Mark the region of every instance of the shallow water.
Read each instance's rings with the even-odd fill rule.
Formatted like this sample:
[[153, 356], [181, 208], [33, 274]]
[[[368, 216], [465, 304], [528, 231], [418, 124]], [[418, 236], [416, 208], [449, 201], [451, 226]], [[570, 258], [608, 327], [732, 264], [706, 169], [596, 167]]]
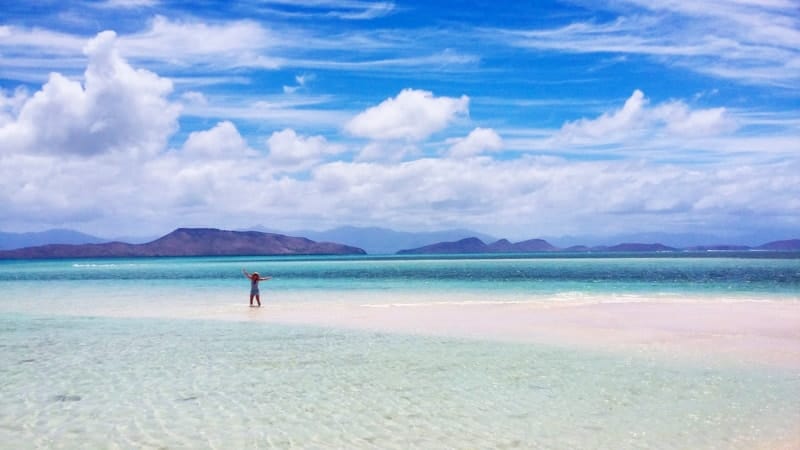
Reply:
[[304, 301], [382, 305], [400, 301], [426, 302], [497, 301], [573, 302], [597, 297], [635, 300], [655, 297], [678, 301], [695, 298], [796, 302], [800, 294], [800, 259], [792, 258], [490, 258], [468, 259], [362, 258], [176, 258], [129, 260], [76, 260], [0, 262], [0, 448], [504, 448], [769, 448], [773, 442], [800, 442], [800, 373], [793, 369], [709, 359], [654, 358], [647, 353], [612, 353], [558, 346], [401, 335], [304, 326], [194, 319], [193, 311], [245, 309], [249, 287], [240, 270], [242, 266], [276, 277], [261, 287], [270, 308]]
[[800, 422], [800, 412], [794, 399], [800, 398], [800, 375], [787, 370], [664, 363], [634, 355], [623, 357], [556, 347], [399, 336], [302, 327], [280, 327], [234, 322], [52, 317], [4, 314], [0, 319], [3, 384], [0, 388], [0, 440], [5, 448], [143, 448], [246, 448], [259, 447], [496, 448], [500, 447], [575, 448], [749, 448], [784, 435]]

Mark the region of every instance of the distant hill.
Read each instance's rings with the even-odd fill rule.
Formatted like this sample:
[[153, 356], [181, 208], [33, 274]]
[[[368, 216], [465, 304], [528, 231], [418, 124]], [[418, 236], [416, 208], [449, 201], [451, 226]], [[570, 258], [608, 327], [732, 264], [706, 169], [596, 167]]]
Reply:
[[406, 249], [398, 251], [397, 254], [444, 254], [467, 253], [484, 253], [488, 251], [487, 245], [479, 239], [474, 237], [471, 237], [452, 242], [441, 242], [412, 249]]
[[543, 239], [534, 239], [513, 243], [505, 239], [496, 240], [490, 236], [459, 229], [430, 232], [400, 232], [378, 227], [341, 227], [321, 232], [310, 231], [290, 235], [278, 232], [268, 232], [262, 231], [230, 231], [207, 228], [180, 228], [160, 238], [145, 243], [138, 239], [126, 242], [108, 240], [71, 230], [59, 229], [33, 233], [0, 233], [0, 258], [57, 258], [80, 257], [233, 255], [344, 254], [368, 254], [475, 253], [580, 252], [658, 252], [681, 251], [697, 252], [714, 251], [800, 251], [800, 239], [778, 240], [755, 246], [736, 244], [725, 244], [682, 246], [667, 245], [660, 243], [645, 244], [634, 241], [608, 246], [582, 244], [561, 248]]
[[671, 247], [658, 243], [651, 244], [639, 243], [623, 243], [601, 249], [604, 251], [613, 252], [651, 252], [674, 251], [678, 250], [677, 248]]
[[[336, 242], [361, 248], [371, 254], [393, 254], [400, 250], [419, 247], [438, 242], [455, 241], [470, 237], [476, 237], [486, 242], [495, 241], [494, 237], [466, 229], [456, 229], [427, 232], [406, 232], [377, 227], [363, 227], [345, 226], [323, 231], [300, 230], [287, 233], [293, 235], [304, 236], [317, 241], [323, 241]], [[251, 228], [258, 231], [275, 232], [259, 226]]]
[[108, 242], [109, 240], [86, 234], [77, 231], [65, 229], [54, 229], [40, 232], [13, 233], [9, 232], [0, 232], [0, 250], [5, 250], [44, 245], [51, 244], [80, 244]]
[[245, 232], [231, 231], [207, 228], [180, 228], [160, 238], [146, 244], [129, 244], [121, 242], [71, 245], [63, 244], [54, 244], [10, 250], [0, 251], [0, 259], [19, 258], [23, 259], [38, 258], [129, 257], [152, 256], [205, 256], [327, 254], [365, 254], [363, 249], [330, 242], [316, 242], [305, 238], [253, 231]]
[[505, 239], [502, 239], [487, 245], [481, 240], [475, 237], [471, 237], [452, 242], [444, 242], [423, 246], [418, 248], [401, 250], [396, 253], [401, 254], [456, 254], [461, 253], [465, 254], [472, 253], [518, 253], [548, 251], [556, 250], [557, 249], [544, 240], [536, 239], [529, 240], [517, 243], [512, 243]]
[[800, 239], [793, 239], [789, 240], [774, 241], [767, 243], [757, 247], [757, 249], [761, 250], [784, 251], [800, 251]]
[[696, 252], [711, 251], [745, 251], [758, 250], [781, 251], [800, 251], [800, 239], [787, 240], [770, 242], [757, 247], [752, 247], [737, 245], [715, 245], [680, 248], [673, 247], [658, 243], [623, 243], [611, 246], [593, 246], [577, 245], [565, 248], [559, 248], [542, 239], [533, 239], [516, 243], [512, 243], [504, 238], [488, 245], [474, 236], [456, 241], [441, 242], [420, 247], [398, 251], [397, 254], [452, 254], [461, 253], [465, 254], [476, 253], [517, 253], [540, 252], [606, 252], [610, 253], [639, 252], [669, 252], [692, 251]]
[[691, 251], [745, 251], [752, 250], [752, 248], [748, 246], [740, 245], [735, 245], [721, 244], [719, 245], [705, 245], [689, 247], [684, 250]]
[[785, 229], [781, 230], [756, 230], [744, 233], [720, 232], [713, 234], [700, 231], [683, 233], [657, 232], [644, 232], [607, 235], [597, 235], [585, 234], [581, 235], [539, 236], [558, 247], [565, 248], [572, 246], [601, 247], [607, 247], [622, 243], [660, 243], [666, 246], [682, 249], [699, 249], [705, 247], [711, 249], [715, 247], [730, 247], [755, 248], [765, 242], [794, 237], [796, 230]]

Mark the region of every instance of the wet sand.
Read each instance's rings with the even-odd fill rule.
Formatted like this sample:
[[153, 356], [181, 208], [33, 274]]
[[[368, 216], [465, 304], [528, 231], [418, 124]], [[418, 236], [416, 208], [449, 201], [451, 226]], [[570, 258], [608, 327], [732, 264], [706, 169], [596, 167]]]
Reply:
[[762, 363], [800, 369], [800, 303], [751, 301], [733, 302], [653, 302], [641, 302], [564, 304], [526, 303], [449, 303], [349, 304], [322, 304], [270, 305], [245, 311], [248, 319], [276, 323], [299, 324], [433, 336], [498, 340], [513, 342], [533, 342], [609, 350], [659, 353], [700, 358], [711, 355], [746, 363]]
[[[612, 353], [623, 358], [664, 358], [669, 362], [699, 364], [715, 367], [729, 363], [735, 368], [745, 367], [793, 377], [800, 373], [800, 301], [792, 299], [781, 300], [710, 298], [684, 296], [623, 298], [602, 296], [566, 301], [555, 298], [499, 298], [484, 302], [478, 297], [465, 298], [462, 294], [442, 295], [436, 294], [404, 295], [346, 292], [320, 298], [318, 293], [282, 293], [265, 296], [262, 308], [250, 308], [241, 296], [234, 299], [225, 293], [201, 298], [188, 296], [171, 303], [138, 301], [95, 303], [89, 308], [78, 306], [60, 311], [64, 314], [103, 316], [242, 321], [268, 325], [297, 325], [452, 338], [552, 345], [568, 352], [572, 349], [586, 349]], [[787, 434], [772, 437], [752, 448], [779, 449], [800, 448], [800, 430], [790, 429]]]
[[458, 300], [463, 296], [383, 296], [375, 303], [375, 294], [349, 293], [330, 298], [316, 299], [296, 294], [268, 295], [261, 308], [249, 308], [246, 300], [233, 302], [228, 298], [209, 299], [207, 303], [182, 301], [145, 307], [135, 302], [112, 303], [86, 310], [74, 311], [75, 314], [100, 316], [227, 320], [315, 326], [442, 337], [536, 343], [635, 354], [639, 353], [701, 359], [712, 357], [737, 363], [774, 365], [800, 370], [800, 300], [782, 300], [675, 297], [637, 297], [634, 301], [618, 298], [596, 297], [575, 301], [540, 298], [529, 301], [519, 298], [484, 301], [474, 298]]

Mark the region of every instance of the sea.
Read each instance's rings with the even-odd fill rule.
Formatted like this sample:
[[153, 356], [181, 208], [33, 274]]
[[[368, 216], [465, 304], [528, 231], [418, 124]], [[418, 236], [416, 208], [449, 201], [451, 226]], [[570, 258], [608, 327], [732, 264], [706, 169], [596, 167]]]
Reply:
[[[0, 448], [211, 449], [265, 448], [482, 449], [507, 448], [566, 449], [748, 449], [800, 443], [800, 371], [796, 368], [708, 359], [659, 358], [648, 354], [602, 351], [565, 345], [439, 336], [323, 326], [280, 324], [248, 319], [251, 313], [268, 314], [270, 309], [315, 304], [324, 313], [326, 305], [448, 304], [469, 306], [469, 302], [517, 303], [524, 302], [557, 303], [604, 301], [695, 301], [800, 302], [800, 253], [744, 252], [707, 253], [354, 256], [220, 257], [26, 260], [0, 261]], [[263, 309], [248, 308], [249, 283], [241, 268], [273, 277], [261, 285]]]

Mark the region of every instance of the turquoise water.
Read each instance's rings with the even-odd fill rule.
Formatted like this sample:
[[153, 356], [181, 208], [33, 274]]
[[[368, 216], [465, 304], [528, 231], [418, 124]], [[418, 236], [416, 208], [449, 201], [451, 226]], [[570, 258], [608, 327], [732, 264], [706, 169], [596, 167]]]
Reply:
[[450, 257], [444, 258], [382, 257], [180, 258], [20, 261], [0, 261], [0, 283], [28, 287], [38, 286], [44, 283], [72, 286], [78, 281], [101, 287], [136, 285], [180, 286], [189, 289], [236, 289], [242, 285], [241, 266], [275, 277], [268, 287], [278, 291], [317, 290], [321, 292], [362, 290], [437, 291], [455, 290], [535, 294], [549, 294], [571, 291], [595, 293], [761, 294], [796, 297], [800, 291], [800, 253], [780, 253], [750, 252], [738, 257], [681, 257], [656, 255], [631, 257], [510, 257], [505, 255], [494, 257]]
[[[736, 364], [710, 360], [698, 362], [589, 351], [556, 346], [399, 335], [302, 326], [192, 319], [189, 312], [200, 307], [244, 307], [249, 287], [240, 267], [276, 277], [263, 285], [264, 301], [271, 305], [298, 302], [393, 302], [399, 297], [423, 301], [533, 298], [537, 301], [569, 301], [595, 295], [678, 298], [689, 294], [709, 298], [797, 302], [800, 298], [800, 259], [792, 254], [751, 257], [644, 257], [508, 258], [323, 257], [311, 258], [178, 258], [28, 261], [0, 261], [0, 448], [410, 448], [762, 448], [800, 435], [800, 374], [794, 369]], [[187, 311], [187, 317], [137, 318], [136, 311], [177, 306]]]

